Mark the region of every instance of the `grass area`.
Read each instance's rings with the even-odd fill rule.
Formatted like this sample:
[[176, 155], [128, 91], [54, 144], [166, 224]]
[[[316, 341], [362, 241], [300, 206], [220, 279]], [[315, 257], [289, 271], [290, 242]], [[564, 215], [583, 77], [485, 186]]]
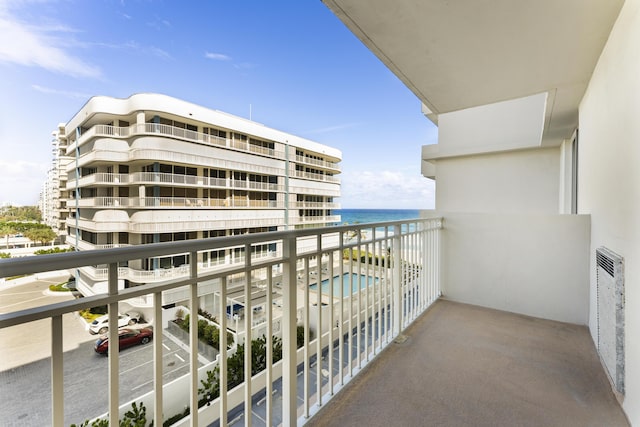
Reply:
[[88, 322], [86, 323], [91, 323], [91, 322], [104, 314], [105, 313], [92, 313], [89, 309], [85, 309], [79, 311], [80, 316]]
[[68, 286], [68, 282], [63, 282], [55, 285], [53, 284], [49, 286], [49, 290], [53, 292], [70, 292], [74, 290], [76, 290], [75, 289]]

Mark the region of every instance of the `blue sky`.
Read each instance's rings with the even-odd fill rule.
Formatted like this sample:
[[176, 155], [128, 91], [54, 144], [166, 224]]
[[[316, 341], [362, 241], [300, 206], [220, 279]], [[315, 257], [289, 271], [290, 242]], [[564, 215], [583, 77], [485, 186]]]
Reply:
[[0, 92], [3, 98], [0, 107], [0, 203], [35, 204], [51, 160], [51, 133], [59, 123], [68, 121], [92, 95], [104, 95], [124, 98], [138, 92], [158, 92], [236, 115], [252, 119], [271, 127], [336, 147], [342, 151], [342, 208], [432, 208], [434, 204], [434, 183], [420, 175], [420, 146], [437, 142], [437, 128], [421, 114], [419, 100], [318, 0], [296, 1], [204, 1], [192, 2], [137, 0], [0, 0]]

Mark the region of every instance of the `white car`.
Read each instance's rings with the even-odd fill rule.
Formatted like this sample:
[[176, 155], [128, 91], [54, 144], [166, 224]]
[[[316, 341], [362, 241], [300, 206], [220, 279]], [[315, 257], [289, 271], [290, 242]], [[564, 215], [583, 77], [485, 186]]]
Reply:
[[[96, 319], [90, 324], [89, 329], [90, 333], [95, 334], [105, 334], [108, 330], [108, 315], [104, 315]], [[118, 314], [118, 328], [133, 325], [139, 322], [141, 317], [140, 313], [134, 312], [129, 312], [125, 314]]]

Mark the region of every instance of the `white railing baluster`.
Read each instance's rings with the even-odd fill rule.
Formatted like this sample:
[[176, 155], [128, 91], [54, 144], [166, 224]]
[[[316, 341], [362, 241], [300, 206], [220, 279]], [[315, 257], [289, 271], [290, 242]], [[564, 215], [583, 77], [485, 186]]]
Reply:
[[190, 255], [190, 273], [189, 294], [189, 306], [190, 310], [189, 323], [189, 343], [190, 353], [189, 357], [190, 381], [190, 406], [191, 410], [190, 417], [190, 423], [191, 427], [198, 427], [198, 387], [199, 383], [198, 378], [198, 311], [199, 303], [198, 299], [197, 278], [197, 253], [193, 251]]
[[[163, 336], [162, 328], [163, 326], [162, 317], [162, 296], [161, 292], [155, 292], [153, 295], [154, 330], [153, 351], [154, 379], [153, 377], [154, 403], [154, 420], [163, 420], [163, 410], [164, 406], [163, 393]], [[162, 421], [156, 421], [155, 424], [160, 425]]]
[[328, 370], [329, 373], [328, 378], [329, 391], [328, 389], [329, 396], [333, 396], [334, 392], [334, 377], [333, 373], [334, 347], [335, 314], [334, 309], [335, 304], [334, 301], [334, 288], [333, 284], [334, 272], [334, 251], [330, 251], [328, 254], [328, 272], [329, 290], [328, 288], [330, 305], [329, 314], [329, 329], [328, 350], [327, 354]]
[[62, 427], [64, 424], [64, 377], [63, 354], [63, 322], [62, 315], [58, 315], [51, 317], [51, 381], [52, 385], [51, 389], [52, 397], [52, 425], [55, 427]]
[[[118, 325], [118, 301], [108, 303], [108, 324], [112, 326], [108, 330], [108, 339], [109, 343], [108, 350], [109, 361], [108, 365], [109, 387], [109, 425], [119, 425], [119, 337], [118, 328], [112, 325]], [[118, 294], [118, 263], [110, 263], [108, 266], [108, 295], [113, 296]]]
[[245, 304], [244, 311], [244, 327], [245, 331], [244, 354], [244, 420], [246, 427], [251, 427], [252, 423], [252, 353], [252, 309], [251, 286], [251, 245], [247, 243], [244, 247], [245, 264], [244, 267], [244, 289], [243, 291]]
[[394, 234], [392, 238], [393, 245], [392, 246], [393, 262], [392, 266], [393, 272], [393, 278], [392, 282], [393, 286], [393, 301], [394, 305], [393, 310], [394, 314], [393, 325], [393, 337], [399, 335], [402, 328], [403, 311], [403, 297], [402, 293], [403, 289], [402, 282], [402, 259], [401, 236], [401, 227], [397, 225], [393, 227]]
[[283, 241], [283, 311], [282, 333], [283, 337], [283, 376], [282, 380], [283, 394], [282, 409], [283, 407], [282, 422], [283, 426], [293, 426], [297, 424], [297, 353], [296, 349], [297, 327], [296, 315], [297, 283], [296, 279], [297, 263], [297, 240], [295, 236], [288, 236]]
[[273, 380], [274, 382], [273, 373], [273, 300], [272, 296], [273, 288], [273, 270], [272, 266], [267, 266], [266, 301], [265, 300], [266, 309], [266, 340], [267, 338], [266, 345], [266, 376], [267, 380], [266, 385], [266, 394], [265, 398], [266, 410], [266, 416], [265, 420], [267, 426], [271, 426], [273, 422]]
[[303, 388], [304, 392], [303, 401], [303, 415], [305, 419], [309, 417], [309, 396], [310, 392], [309, 387], [310, 363], [310, 315], [309, 317], [310, 309], [309, 286], [310, 285], [309, 256], [307, 255], [304, 259], [304, 271], [303, 275], [304, 293], [304, 307], [302, 308], [304, 332], [304, 344], [303, 349], [304, 357], [303, 380]]
[[[344, 362], [345, 342], [344, 337], [345, 333], [344, 328], [344, 286], [341, 285], [339, 295], [338, 327], [339, 339], [338, 347], [339, 381], [339, 385], [344, 386]], [[339, 267], [339, 283], [343, 283], [344, 277], [344, 250], [343, 234], [340, 232], [339, 243], [339, 258], [340, 262]]]
[[227, 349], [228, 345], [227, 340], [227, 317], [226, 313], [227, 305], [227, 276], [220, 277], [220, 293], [219, 310], [220, 316], [219, 361], [219, 382], [220, 398], [219, 403], [220, 407], [219, 416], [220, 426], [227, 426], [228, 401], [227, 384], [228, 373], [227, 375]]
[[[316, 255], [316, 299], [317, 317], [316, 358], [316, 404], [320, 407], [322, 404], [322, 375], [321, 371], [322, 367], [322, 341], [323, 336], [322, 321], [322, 255], [321, 251], [322, 245], [322, 235], [318, 234], [316, 237], [316, 244], [317, 248]], [[330, 287], [333, 284], [329, 283]]]

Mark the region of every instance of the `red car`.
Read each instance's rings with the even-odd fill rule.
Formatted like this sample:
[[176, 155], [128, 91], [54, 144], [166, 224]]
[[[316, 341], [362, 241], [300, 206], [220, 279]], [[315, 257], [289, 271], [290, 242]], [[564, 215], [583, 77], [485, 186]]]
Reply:
[[[145, 328], [141, 329], [119, 329], [119, 349], [121, 350], [136, 345], [149, 343], [153, 338], [153, 330], [150, 328]], [[94, 349], [97, 353], [106, 355], [108, 352], [108, 346], [109, 344], [107, 335], [102, 335], [95, 343]]]

